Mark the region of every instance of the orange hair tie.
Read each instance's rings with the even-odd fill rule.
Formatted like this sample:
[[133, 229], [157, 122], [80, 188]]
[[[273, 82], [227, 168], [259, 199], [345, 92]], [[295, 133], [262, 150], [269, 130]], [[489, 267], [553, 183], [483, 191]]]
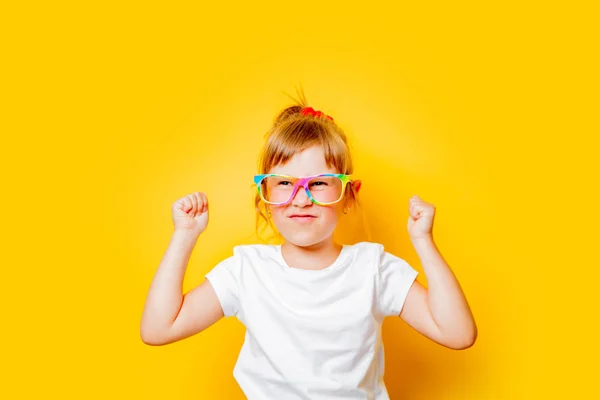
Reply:
[[311, 115], [316, 117], [319, 118], [324, 116], [333, 122], [333, 118], [330, 116], [325, 114], [321, 111], [317, 111], [315, 110], [311, 107], [304, 107], [301, 111], [301, 115], [305, 116], [307, 115]]

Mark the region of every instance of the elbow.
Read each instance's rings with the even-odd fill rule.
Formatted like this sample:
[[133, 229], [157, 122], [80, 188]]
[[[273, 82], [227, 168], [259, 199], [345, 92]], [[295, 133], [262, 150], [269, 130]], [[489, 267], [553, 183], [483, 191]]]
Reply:
[[171, 336], [172, 326], [159, 323], [155, 318], [151, 318], [146, 314], [144, 314], [139, 325], [139, 333], [141, 341], [145, 344], [151, 346], [162, 346], [171, 343]]
[[159, 346], [161, 345], [161, 341], [157, 340], [158, 339], [146, 333], [145, 334], [143, 330], [141, 331], [140, 332], [140, 337], [143, 343], [147, 345], [154, 346]]
[[474, 336], [469, 338], [453, 344], [453, 345], [449, 347], [455, 350], [465, 350], [471, 347], [475, 344], [476, 340], [476, 336]]
[[473, 346], [477, 340], [478, 332], [476, 326], [469, 332], [464, 334], [452, 341], [446, 344], [446, 348], [447, 347], [454, 350], [465, 350]]
[[170, 343], [167, 339], [166, 341], [163, 336], [158, 334], [148, 329], [144, 329], [143, 326], [140, 330], [140, 338], [144, 344], [151, 346], [161, 346]]
[[166, 344], [161, 341], [157, 340], [153, 338], [150, 338], [146, 336], [142, 336], [141, 339], [144, 344], [151, 346], [160, 346]]

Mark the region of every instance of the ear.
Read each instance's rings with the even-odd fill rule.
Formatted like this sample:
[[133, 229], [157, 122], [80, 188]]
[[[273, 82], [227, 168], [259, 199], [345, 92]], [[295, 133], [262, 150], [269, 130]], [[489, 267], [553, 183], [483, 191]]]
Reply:
[[355, 192], [358, 193], [361, 187], [362, 182], [360, 181], [362, 180], [356, 180], [351, 183]]

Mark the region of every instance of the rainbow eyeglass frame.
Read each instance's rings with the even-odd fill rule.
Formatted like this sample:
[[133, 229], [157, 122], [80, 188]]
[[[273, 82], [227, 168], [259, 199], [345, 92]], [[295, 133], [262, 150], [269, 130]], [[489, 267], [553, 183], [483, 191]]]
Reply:
[[[254, 183], [256, 184], [259, 196], [261, 200], [268, 204], [279, 206], [287, 205], [294, 199], [300, 186], [304, 187], [306, 193], [309, 199], [316, 205], [324, 206], [334, 204], [340, 201], [344, 196], [346, 185], [351, 182], [351, 175], [341, 174], [326, 173], [322, 174], [304, 177], [296, 177], [280, 174], [264, 174], [254, 175]], [[336, 177], [342, 180], [342, 188], [340, 197], [336, 201], [324, 203], [316, 200], [311, 194], [307, 184], [310, 180], [319, 177]], [[287, 201], [278, 203], [270, 202], [263, 197], [261, 189], [261, 181], [265, 178], [274, 176], [288, 178], [292, 181], [295, 181], [292, 193], [290, 197]]]

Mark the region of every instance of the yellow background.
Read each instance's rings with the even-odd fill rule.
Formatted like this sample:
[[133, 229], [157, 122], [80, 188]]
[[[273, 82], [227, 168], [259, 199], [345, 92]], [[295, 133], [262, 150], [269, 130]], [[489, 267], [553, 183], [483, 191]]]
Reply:
[[472, 1], [421, 4], [374, 2], [170, 3], [166, 6], [148, 2], [52, 3], [1, 6], [2, 60], [0, 127], [2, 134], [2, 274], [0, 279], [2, 352], [0, 398], [127, 399], [243, 399], [231, 373], [243, 339], [244, 328], [234, 319], [223, 320], [205, 332], [167, 347], [149, 347], [139, 339], [139, 324], [146, 293], [172, 233], [171, 204], [192, 191], [206, 191], [211, 205], [210, 225], [193, 252], [183, 290], [194, 288], [219, 260], [231, 254], [232, 245], [253, 242], [254, 220], [250, 185], [263, 135], [276, 113], [290, 102], [286, 95], [301, 83], [311, 105], [333, 116], [350, 137], [356, 160], [356, 173], [364, 182], [361, 194], [371, 240], [380, 242], [423, 272], [407, 234], [408, 200], [414, 193], [437, 206], [433, 237], [465, 289], [479, 328], [478, 342], [465, 352], [446, 349], [419, 335], [399, 319], [385, 321], [386, 381], [392, 399], [481, 399], [592, 398], [597, 391], [598, 195], [598, 14], [587, 3], [508, 2], [489, 4]]

